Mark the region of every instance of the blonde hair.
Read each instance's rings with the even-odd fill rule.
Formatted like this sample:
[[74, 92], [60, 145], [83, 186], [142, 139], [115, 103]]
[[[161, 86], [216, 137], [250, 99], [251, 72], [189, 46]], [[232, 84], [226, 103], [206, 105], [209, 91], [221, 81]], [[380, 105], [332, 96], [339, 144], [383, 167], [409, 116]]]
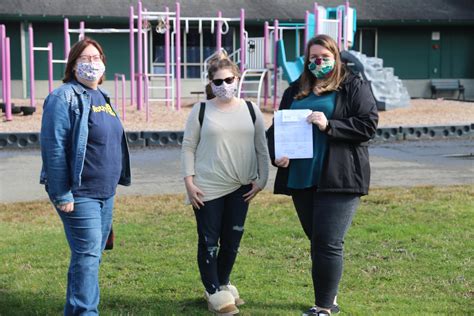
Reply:
[[[223, 50], [222, 52], [216, 53], [214, 57], [209, 60], [208, 67], [208, 80], [212, 81], [216, 72], [222, 69], [227, 69], [231, 71], [235, 77], [240, 78], [241, 76], [240, 71], [238, 67], [228, 56]], [[215, 96], [212, 91], [211, 85], [212, 84], [208, 83], [205, 88], [206, 96], [208, 100], [214, 98]]]
[[[302, 99], [308, 96], [313, 90], [315, 87], [318, 94], [331, 91], [337, 91], [347, 74], [346, 66], [342, 62], [340, 56], [340, 52], [335, 41], [330, 36], [324, 35], [318, 35], [308, 41], [305, 51], [305, 58], [303, 74], [300, 79], [299, 86], [300, 87], [299, 92], [295, 97], [295, 99]], [[310, 53], [310, 48], [315, 45], [320, 45], [328, 50], [333, 54], [335, 62], [334, 68], [327, 78], [317, 79], [311, 72], [308, 67], [310, 63], [309, 57]]]

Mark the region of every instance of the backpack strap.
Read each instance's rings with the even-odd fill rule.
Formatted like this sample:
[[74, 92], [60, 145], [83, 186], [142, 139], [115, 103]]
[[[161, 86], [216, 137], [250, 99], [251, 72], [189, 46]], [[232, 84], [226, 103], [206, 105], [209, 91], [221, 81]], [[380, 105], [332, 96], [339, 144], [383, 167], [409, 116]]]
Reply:
[[203, 123], [204, 118], [205, 108], [206, 108], [206, 104], [205, 102], [201, 102], [200, 104], [199, 117], [198, 117], [201, 128]]
[[252, 121], [255, 126], [256, 116], [252, 103], [250, 101], [246, 101], [247, 106], [249, 111], [252, 118]]

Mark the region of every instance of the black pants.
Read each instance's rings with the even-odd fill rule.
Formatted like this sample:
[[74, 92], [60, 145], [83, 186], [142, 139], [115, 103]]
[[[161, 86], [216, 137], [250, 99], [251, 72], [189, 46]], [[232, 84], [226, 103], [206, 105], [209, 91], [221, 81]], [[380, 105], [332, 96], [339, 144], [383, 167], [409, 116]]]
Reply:
[[331, 307], [338, 290], [338, 286], [342, 275], [343, 267], [343, 249], [344, 237], [348, 230], [352, 221], [353, 216], [359, 204], [360, 198], [360, 194], [328, 193], [317, 193], [313, 187], [312, 189], [295, 190], [292, 194], [293, 201], [301, 224], [305, 232], [311, 243], [312, 275], [315, 297], [315, 304], [321, 307], [327, 308]]
[[198, 252], [197, 259], [202, 281], [208, 293], [212, 294], [218, 291], [220, 285], [227, 285], [229, 282], [230, 274], [236, 259], [240, 243], [244, 230], [244, 225], [248, 209], [248, 204], [244, 200], [243, 195], [251, 190], [251, 185], [240, 186], [239, 189], [227, 195], [217, 199], [205, 202], [203, 207], [198, 210], [194, 208], [197, 224], [198, 238]]

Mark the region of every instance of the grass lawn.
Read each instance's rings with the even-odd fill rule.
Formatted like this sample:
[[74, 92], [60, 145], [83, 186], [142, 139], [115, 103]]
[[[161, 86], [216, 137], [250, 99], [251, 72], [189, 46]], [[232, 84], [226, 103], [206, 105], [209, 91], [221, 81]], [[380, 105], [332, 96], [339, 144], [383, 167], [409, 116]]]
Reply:
[[[363, 200], [346, 239], [345, 254], [345, 269], [338, 300], [344, 315], [474, 315], [474, 186], [453, 186], [449, 187], [432, 187], [375, 189]], [[197, 237], [193, 212], [189, 207], [183, 205], [184, 197], [180, 195], [142, 197], [122, 197], [117, 200], [114, 218], [115, 248], [104, 255], [100, 274], [101, 296], [100, 310], [102, 315], [208, 315], [196, 261]], [[257, 197], [251, 206], [239, 255], [232, 276], [232, 282], [238, 286], [242, 296], [248, 303], [241, 308], [241, 315], [298, 315], [312, 304], [313, 292], [310, 274], [309, 243], [305, 238], [289, 198], [264, 192]], [[59, 217], [47, 202], [0, 204], [0, 315], [61, 315], [64, 300], [69, 251]]]

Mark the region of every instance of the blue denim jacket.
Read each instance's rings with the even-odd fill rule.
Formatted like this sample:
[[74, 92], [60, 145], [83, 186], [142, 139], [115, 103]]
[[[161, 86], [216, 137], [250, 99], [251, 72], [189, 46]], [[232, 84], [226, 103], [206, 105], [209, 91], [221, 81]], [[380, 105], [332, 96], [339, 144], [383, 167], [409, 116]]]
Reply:
[[[45, 185], [50, 198], [55, 205], [74, 202], [72, 188], [81, 185], [81, 175], [85, 158], [88, 135], [88, 121], [91, 105], [91, 98], [85, 89], [76, 81], [71, 81], [54, 90], [45, 100], [43, 108], [42, 125], [40, 139], [43, 165], [40, 177], [40, 183]], [[119, 184], [127, 186], [131, 184], [131, 173], [129, 152], [125, 132], [122, 139], [122, 169]], [[99, 89], [109, 104], [110, 99], [105, 92]]]

